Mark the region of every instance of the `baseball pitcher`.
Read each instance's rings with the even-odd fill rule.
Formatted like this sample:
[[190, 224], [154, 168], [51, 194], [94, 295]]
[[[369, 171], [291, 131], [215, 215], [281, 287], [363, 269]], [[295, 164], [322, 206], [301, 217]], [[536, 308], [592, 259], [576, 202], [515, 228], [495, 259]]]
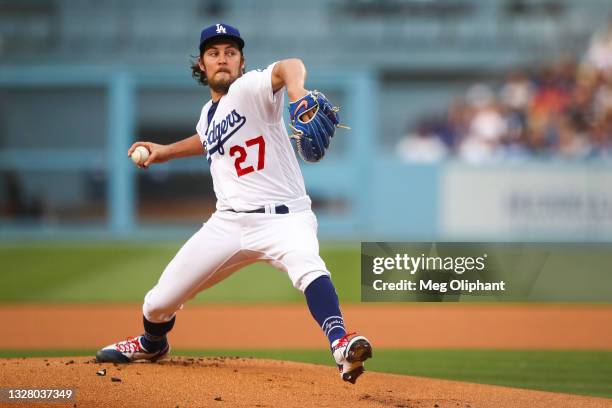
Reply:
[[216, 210], [199, 231], [188, 240], [164, 270], [158, 282], [145, 296], [143, 307], [144, 334], [108, 346], [98, 351], [96, 357], [99, 362], [129, 363], [138, 360], [155, 361], [167, 355], [170, 349], [166, 335], [173, 328], [178, 310], [199, 292], [216, 284], [240, 268], [257, 261], [264, 261], [287, 273], [295, 288], [303, 292], [312, 315], [328, 338], [333, 356], [343, 380], [352, 383], [364, 372], [364, 361], [372, 356], [372, 348], [366, 337], [346, 331], [336, 292], [325, 264], [319, 255], [316, 218], [311, 209], [311, 201], [305, 190], [304, 181], [283, 119], [284, 91], [288, 93], [292, 133], [299, 155], [304, 161], [315, 162], [323, 157], [339, 124], [337, 110], [321, 92], [305, 90], [306, 69], [300, 59], [289, 59], [276, 62], [264, 69], [245, 72], [244, 42], [237, 29], [225, 24], [218, 24], [202, 29], [199, 45], [199, 57], [192, 67], [193, 74], [200, 84], [209, 86], [211, 98], [203, 107], [194, 135], [170, 145], [161, 145], [149, 142], [136, 142], [129, 149], [128, 156], [142, 145], [149, 151], [148, 159], [138, 166], [145, 168], [153, 164], [183, 157], [205, 155], [210, 167], [217, 201]]

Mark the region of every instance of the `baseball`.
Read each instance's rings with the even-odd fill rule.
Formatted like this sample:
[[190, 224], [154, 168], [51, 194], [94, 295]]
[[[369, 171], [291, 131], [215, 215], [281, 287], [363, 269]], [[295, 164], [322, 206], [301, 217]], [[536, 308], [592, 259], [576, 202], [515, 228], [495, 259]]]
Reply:
[[147, 148], [143, 146], [139, 146], [132, 152], [131, 157], [132, 161], [137, 165], [141, 165], [145, 163], [149, 156], [149, 152]]

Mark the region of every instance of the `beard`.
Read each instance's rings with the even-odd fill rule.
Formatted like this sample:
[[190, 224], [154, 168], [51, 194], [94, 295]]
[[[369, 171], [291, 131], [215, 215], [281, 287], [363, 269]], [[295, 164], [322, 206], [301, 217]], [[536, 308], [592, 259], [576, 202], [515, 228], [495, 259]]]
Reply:
[[227, 94], [231, 85], [238, 77], [232, 77], [230, 71], [219, 71], [224, 72], [229, 74], [230, 77], [224, 76], [219, 79], [217, 77], [218, 71], [212, 78], [208, 78], [208, 84], [210, 88], [216, 92], [220, 93]]

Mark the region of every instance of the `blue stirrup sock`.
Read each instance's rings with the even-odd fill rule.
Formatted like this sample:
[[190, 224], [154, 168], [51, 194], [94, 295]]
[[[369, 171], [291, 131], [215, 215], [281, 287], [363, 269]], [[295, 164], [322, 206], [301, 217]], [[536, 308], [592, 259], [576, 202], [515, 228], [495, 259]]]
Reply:
[[171, 331], [174, 325], [176, 317], [175, 315], [169, 322], [158, 323], [150, 322], [143, 315], [144, 334], [141, 336], [140, 341], [143, 347], [149, 352], [155, 352], [161, 350], [167, 343], [166, 334]]
[[330, 277], [325, 275], [318, 278], [311, 282], [304, 292], [309, 309], [312, 315], [322, 329], [329, 341], [330, 345], [336, 340], [344, 336], [346, 332], [342, 315], [340, 310], [338, 297]]

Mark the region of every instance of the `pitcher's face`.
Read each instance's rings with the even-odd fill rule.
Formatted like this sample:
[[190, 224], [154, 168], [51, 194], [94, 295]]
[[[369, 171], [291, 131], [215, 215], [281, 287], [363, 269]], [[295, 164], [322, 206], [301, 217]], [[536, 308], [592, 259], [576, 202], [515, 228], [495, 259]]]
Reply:
[[223, 94], [227, 93], [231, 84], [242, 75], [244, 64], [244, 60], [242, 54], [236, 44], [229, 42], [218, 42], [207, 47], [201, 56], [199, 63], [200, 67], [206, 74], [209, 86], [213, 90]]

